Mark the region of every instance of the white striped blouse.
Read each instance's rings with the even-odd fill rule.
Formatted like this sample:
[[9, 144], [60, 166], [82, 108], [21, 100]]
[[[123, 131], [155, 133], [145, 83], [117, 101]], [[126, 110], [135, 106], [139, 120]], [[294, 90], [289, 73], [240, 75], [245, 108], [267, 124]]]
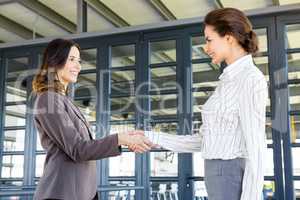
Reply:
[[164, 148], [177, 152], [197, 152], [202, 151], [202, 155], [204, 159], [224, 159], [245, 158], [246, 162], [241, 200], [255, 200], [261, 199], [264, 177], [264, 157], [266, 153], [265, 115], [268, 91], [266, 79], [260, 70], [255, 66], [251, 55], [246, 55], [226, 67], [219, 78], [220, 80], [214, 92], [202, 107], [202, 124], [199, 135], [187, 135], [183, 136], [177, 135], [172, 135], [165, 133], [145, 132], [145, 135], [154, 143]]

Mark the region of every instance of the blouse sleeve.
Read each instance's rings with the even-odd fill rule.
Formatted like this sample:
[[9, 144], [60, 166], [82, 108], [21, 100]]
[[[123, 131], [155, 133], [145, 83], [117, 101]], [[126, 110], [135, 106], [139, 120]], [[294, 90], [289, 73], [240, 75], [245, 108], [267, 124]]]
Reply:
[[267, 85], [264, 77], [260, 79], [255, 78], [251, 78], [245, 81], [246, 85], [242, 94], [240, 102], [240, 111], [239, 113], [241, 126], [246, 145], [247, 155], [242, 189], [241, 200], [247, 200], [251, 199], [256, 200], [261, 200], [264, 178], [264, 158], [266, 153], [265, 122], [265, 116], [267, 97]]
[[200, 152], [201, 150], [201, 146], [202, 138], [200, 134], [190, 135], [174, 135], [162, 132], [145, 131], [145, 135], [152, 143], [160, 146], [161, 147], [175, 152], [184, 153]]

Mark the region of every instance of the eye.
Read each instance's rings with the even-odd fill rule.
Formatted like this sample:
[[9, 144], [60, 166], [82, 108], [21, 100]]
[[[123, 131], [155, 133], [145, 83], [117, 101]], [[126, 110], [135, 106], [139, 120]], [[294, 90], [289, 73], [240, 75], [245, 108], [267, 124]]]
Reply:
[[79, 59], [78, 62], [80, 64], [82, 64], [82, 60]]

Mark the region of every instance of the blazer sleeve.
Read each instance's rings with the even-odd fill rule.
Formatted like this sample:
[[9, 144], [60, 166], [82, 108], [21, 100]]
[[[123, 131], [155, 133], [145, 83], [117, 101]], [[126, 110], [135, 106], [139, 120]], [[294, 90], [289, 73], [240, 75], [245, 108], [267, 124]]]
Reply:
[[[44, 134], [46, 134], [57, 147], [68, 155], [73, 161], [77, 162], [91, 160], [95, 160], [109, 157], [113, 156], [120, 155], [121, 151], [118, 145], [118, 139], [117, 135], [112, 135], [96, 140], [84, 139], [79, 132], [85, 129], [77, 130], [74, 125], [75, 122], [71, 119], [70, 115], [67, 110], [65, 102], [65, 97], [61, 95], [54, 92], [46, 92], [39, 96], [36, 103], [34, 117], [36, 125], [40, 127]], [[87, 130], [82, 134], [88, 134]]]

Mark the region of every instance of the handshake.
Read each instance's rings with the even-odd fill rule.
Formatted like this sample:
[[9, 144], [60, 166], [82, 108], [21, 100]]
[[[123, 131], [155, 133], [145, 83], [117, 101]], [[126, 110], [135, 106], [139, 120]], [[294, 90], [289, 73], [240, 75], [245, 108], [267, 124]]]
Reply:
[[152, 147], [157, 147], [157, 145], [153, 144], [148, 138], [144, 136], [144, 131], [140, 130], [133, 130], [135, 131], [130, 131], [118, 134], [118, 144], [128, 146], [129, 150], [133, 151], [136, 153], [143, 153], [147, 151], [151, 150]]

